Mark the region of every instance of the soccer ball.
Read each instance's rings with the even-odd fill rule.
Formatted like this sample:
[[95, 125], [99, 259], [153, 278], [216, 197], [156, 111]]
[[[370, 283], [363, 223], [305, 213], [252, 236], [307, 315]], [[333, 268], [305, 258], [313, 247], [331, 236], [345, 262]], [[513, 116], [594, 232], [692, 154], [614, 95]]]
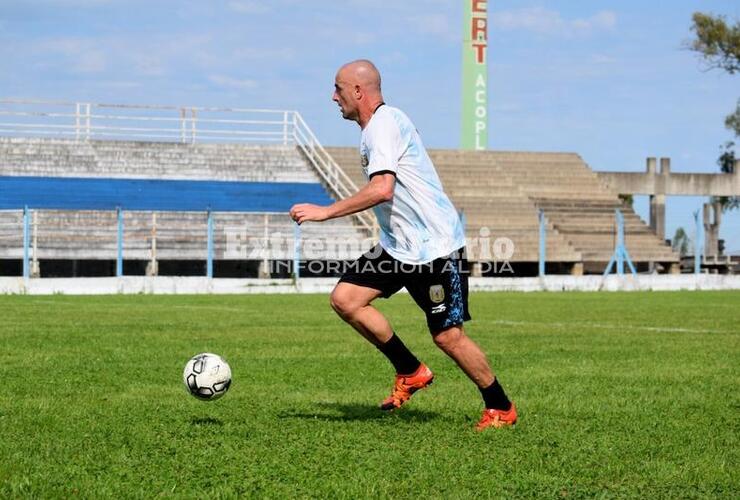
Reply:
[[202, 353], [195, 356], [188, 361], [183, 372], [183, 381], [189, 393], [200, 400], [209, 401], [215, 400], [221, 398], [227, 391], [231, 384], [231, 369], [227, 362], [218, 355], [211, 353]]

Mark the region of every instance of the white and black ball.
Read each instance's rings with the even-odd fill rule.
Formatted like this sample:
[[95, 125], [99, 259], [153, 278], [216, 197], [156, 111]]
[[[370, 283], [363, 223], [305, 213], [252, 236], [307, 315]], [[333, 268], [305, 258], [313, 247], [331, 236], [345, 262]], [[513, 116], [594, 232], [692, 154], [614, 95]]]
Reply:
[[201, 353], [191, 358], [186, 365], [183, 374], [183, 381], [189, 393], [200, 400], [211, 401], [221, 398], [228, 390], [231, 384], [232, 378], [231, 370], [229, 364], [217, 354], [209, 353]]

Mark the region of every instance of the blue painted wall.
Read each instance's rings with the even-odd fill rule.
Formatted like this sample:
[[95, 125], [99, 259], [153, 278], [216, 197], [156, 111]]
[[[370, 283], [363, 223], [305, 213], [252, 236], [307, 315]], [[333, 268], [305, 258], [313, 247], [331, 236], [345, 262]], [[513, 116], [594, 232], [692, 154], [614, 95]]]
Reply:
[[0, 209], [19, 209], [25, 206], [35, 209], [107, 210], [119, 207], [128, 210], [199, 211], [280, 212], [287, 212], [293, 204], [304, 202], [325, 205], [333, 201], [319, 183], [289, 183], [130, 179], [47, 177], [0, 176]]

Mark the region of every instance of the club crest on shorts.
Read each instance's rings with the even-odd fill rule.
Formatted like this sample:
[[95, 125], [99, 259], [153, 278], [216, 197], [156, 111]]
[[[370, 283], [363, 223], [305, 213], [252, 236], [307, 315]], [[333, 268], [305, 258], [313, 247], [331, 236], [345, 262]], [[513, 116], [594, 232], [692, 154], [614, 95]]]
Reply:
[[432, 285], [429, 289], [429, 296], [431, 301], [435, 303], [439, 303], [443, 302], [445, 298], [445, 294], [444, 289], [442, 285]]

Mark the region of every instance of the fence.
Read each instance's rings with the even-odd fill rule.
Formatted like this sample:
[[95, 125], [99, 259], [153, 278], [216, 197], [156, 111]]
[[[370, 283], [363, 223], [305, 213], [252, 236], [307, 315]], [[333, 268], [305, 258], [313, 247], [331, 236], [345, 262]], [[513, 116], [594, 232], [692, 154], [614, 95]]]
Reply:
[[[115, 261], [115, 276], [124, 276], [124, 261], [146, 261], [146, 275], [157, 275], [159, 261], [206, 261], [206, 277], [213, 277], [215, 260], [261, 261], [261, 276], [269, 275], [271, 261], [292, 262], [289, 272], [297, 278], [300, 274], [300, 261], [315, 258], [349, 260], [370, 247], [372, 241], [364, 236], [352, 225], [333, 223], [314, 226], [305, 230], [291, 221], [287, 213], [270, 213], [131, 211], [120, 210], [106, 211], [33, 210], [0, 210], [0, 260], [21, 259], [23, 278], [40, 277], [40, 260], [76, 260]], [[317, 250], [316, 242], [323, 246]]]
[[295, 116], [297, 112], [280, 110], [200, 107], [186, 107], [151, 105], [104, 104], [79, 102], [17, 100], [0, 100], [0, 131], [3, 135], [27, 137], [32, 136], [56, 137], [79, 140], [103, 139], [171, 141], [185, 143], [208, 142], [259, 142], [288, 144], [294, 141]]
[[[216, 142], [241, 143], [265, 143], [293, 145], [299, 148], [334, 197], [342, 200], [357, 191], [357, 187], [325, 150], [298, 111], [261, 109], [147, 105], [106, 104], [79, 102], [0, 99], [0, 134], [11, 137], [50, 137], [81, 141], [98, 140], [139, 140], [177, 142], [190, 144]], [[363, 212], [353, 217], [369, 235], [377, 231], [373, 218]]]
[[[158, 275], [159, 261], [205, 261], [205, 276], [212, 278], [214, 274], [214, 261], [260, 261], [259, 277], [269, 277], [273, 262], [292, 263], [281, 273], [300, 277], [301, 262], [318, 261], [351, 261], [374, 244], [375, 240], [364, 235], [355, 226], [333, 222], [300, 226], [293, 223], [285, 212], [192, 212], [117, 210], [37, 210], [25, 209], [0, 211], [0, 260], [21, 259], [23, 278], [40, 277], [40, 260], [106, 260], [115, 262], [115, 276], [124, 276], [124, 261], [146, 262], [146, 275]], [[614, 263], [618, 275], [624, 274], [625, 263], [636, 274], [624, 244], [623, 219], [617, 210], [615, 255], [603, 275], [608, 275]], [[547, 225], [546, 216], [541, 211], [539, 230], [539, 276], [545, 276]], [[481, 261], [498, 258], [496, 241], [492, 241], [492, 253], [469, 240], [469, 249], [478, 248], [478, 254], [468, 254], [472, 261]], [[700, 272], [701, 255], [697, 255], [696, 273]]]

